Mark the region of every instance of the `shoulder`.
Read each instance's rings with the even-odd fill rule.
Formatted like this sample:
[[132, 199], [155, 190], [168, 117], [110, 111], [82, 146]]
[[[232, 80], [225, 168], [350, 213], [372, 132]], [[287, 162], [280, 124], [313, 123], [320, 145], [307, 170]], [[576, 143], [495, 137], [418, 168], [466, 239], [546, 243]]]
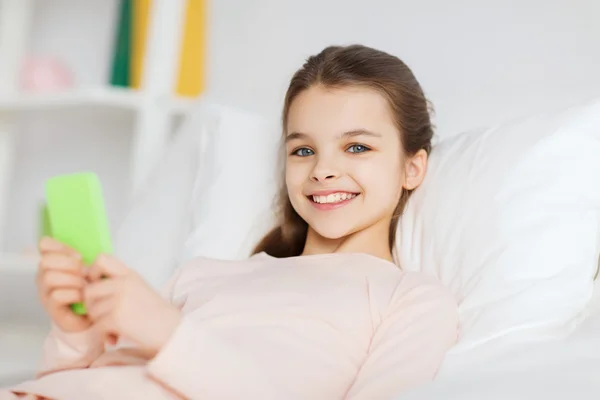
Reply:
[[386, 318], [401, 327], [411, 327], [420, 331], [424, 337], [430, 338], [435, 337], [435, 342], [447, 349], [455, 343], [459, 335], [459, 313], [457, 301], [453, 293], [439, 282], [436, 278], [415, 272], [405, 272], [398, 284], [390, 302]]
[[392, 307], [395, 305], [404, 308], [410, 305], [418, 306], [425, 310], [429, 309], [438, 311], [444, 310], [454, 316], [458, 316], [458, 306], [456, 296], [436, 278], [432, 276], [416, 272], [404, 272], [396, 288], [392, 301]]

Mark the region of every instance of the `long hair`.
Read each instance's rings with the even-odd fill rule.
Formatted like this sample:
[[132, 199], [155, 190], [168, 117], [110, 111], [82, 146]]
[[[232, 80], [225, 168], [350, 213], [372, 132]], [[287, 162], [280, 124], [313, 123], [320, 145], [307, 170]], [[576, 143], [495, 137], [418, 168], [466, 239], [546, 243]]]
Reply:
[[[286, 94], [282, 116], [283, 136], [287, 135], [286, 130], [289, 110], [293, 102], [299, 94], [313, 86], [320, 85], [331, 88], [360, 87], [375, 89], [386, 98], [395, 123], [400, 134], [404, 155], [411, 156], [423, 149], [430, 154], [433, 131], [430, 115], [431, 108], [420, 85], [409, 67], [398, 58], [385, 52], [361, 45], [329, 46], [318, 54], [308, 58], [302, 67], [293, 75]], [[277, 224], [255, 247], [253, 254], [263, 252], [278, 258], [297, 256], [303, 252], [309, 226], [294, 209], [289, 198], [284, 179], [282, 181], [277, 201]], [[389, 231], [389, 241], [390, 251], [394, 246], [397, 223], [412, 191], [403, 190], [393, 215]]]

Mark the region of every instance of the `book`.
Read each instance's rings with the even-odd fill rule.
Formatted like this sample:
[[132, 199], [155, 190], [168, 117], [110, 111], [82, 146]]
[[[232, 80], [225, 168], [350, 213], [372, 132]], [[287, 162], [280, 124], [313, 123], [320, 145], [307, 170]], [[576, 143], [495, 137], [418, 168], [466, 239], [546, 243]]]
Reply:
[[114, 86], [129, 87], [130, 55], [131, 28], [132, 0], [120, 0], [119, 19], [117, 25], [117, 30], [115, 38], [110, 83]]
[[[181, 43], [177, 77], [173, 91], [177, 95], [187, 97], [196, 97], [202, 93], [205, 85], [206, 25], [206, 0], [187, 0]], [[131, 87], [141, 89], [144, 66], [144, 62], [149, 25], [150, 14], [152, 6], [152, 0], [133, 0], [132, 25], [132, 44], [130, 66]]]

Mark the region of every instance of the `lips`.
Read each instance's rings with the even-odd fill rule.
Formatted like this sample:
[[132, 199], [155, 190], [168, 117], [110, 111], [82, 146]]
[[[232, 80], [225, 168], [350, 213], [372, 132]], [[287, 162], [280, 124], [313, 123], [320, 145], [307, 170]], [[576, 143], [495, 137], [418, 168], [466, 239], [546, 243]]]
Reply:
[[328, 191], [324, 191], [316, 192], [310, 195], [306, 196], [309, 200], [313, 207], [321, 211], [328, 211], [337, 209], [345, 206], [353, 201], [356, 197], [360, 196], [360, 193], [349, 192], [336, 190], [330, 190]]

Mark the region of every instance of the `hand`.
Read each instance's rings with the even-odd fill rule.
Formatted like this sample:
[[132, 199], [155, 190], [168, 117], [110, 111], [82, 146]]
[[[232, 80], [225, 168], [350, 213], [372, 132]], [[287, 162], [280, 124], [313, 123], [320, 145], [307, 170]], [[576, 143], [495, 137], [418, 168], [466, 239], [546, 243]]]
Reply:
[[51, 238], [42, 238], [39, 243], [40, 259], [36, 280], [38, 289], [38, 295], [44, 308], [58, 328], [64, 332], [77, 332], [85, 330], [91, 326], [91, 321], [85, 316], [76, 315], [70, 308], [71, 304], [83, 301], [83, 289], [86, 284], [84, 273], [84, 267], [79, 254], [67, 246]]
[[136, 346], [146, 357], [151, 358], [155, 356], [167, 342], [179, 324], [181, 318], [180, 311], [155, 291], [135, 272], [113, 257], [108, 255], [100, 255], [88, 271], [88, 279], [91, 283], [84, 289], [84, 299], [89, 317], [100, 332], [116, 342], [116, 338], [121, 338], [133, 342]]

